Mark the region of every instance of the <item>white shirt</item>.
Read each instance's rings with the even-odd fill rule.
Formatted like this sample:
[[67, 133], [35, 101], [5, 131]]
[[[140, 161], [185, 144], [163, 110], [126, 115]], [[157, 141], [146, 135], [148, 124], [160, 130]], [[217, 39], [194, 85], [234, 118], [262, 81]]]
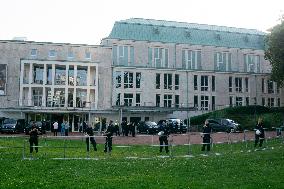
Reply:
[[56, 122], [55, 121], [53, 125], [54, 129], [58, 129], [58, 123]]

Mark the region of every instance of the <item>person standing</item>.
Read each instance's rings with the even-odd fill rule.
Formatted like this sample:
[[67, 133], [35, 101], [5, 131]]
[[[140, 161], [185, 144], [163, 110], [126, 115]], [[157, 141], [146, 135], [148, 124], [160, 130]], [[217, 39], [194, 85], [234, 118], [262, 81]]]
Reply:
[[69, 130], [69, 124], [66, 120], [65, 125], [65, 136], [68, 136]]
[[33, 151], [33, 147], [35, 147], [36, 154], [38, 151], [38, 136], [39, 132], [34, 123], [33, 123], [31, 131], [29, 133], [30, 137], [29, 141], [30, 145], [30, 153], [34, 152]]
[[90, 145], [90, 141], [93, 146], [95, 152], [96, 150], [97, 152], [96, 142], [94, 136], [93, 128], [89, 125], [87, 125], [86, 132], [86, 133], [88, 137], [86, 137], [87, 150], [89, 153]]
[[163, 146], [165, 146], [165, 150], [167, 154], [169, 152], [168, 143], [168, 139], [170, 132], [169, 126], [164, 122], [160, 125], [158, 134], [159, 136], [160, 148], [160, 152], [162, 152], [163, 148]]
[[259, 141], [259, 147], [262, 147], [263, 142], [265, 138], [264, 127], [262, 118], [260, 118], [259, 117], [258, 122], [255, 128], [255, 145], [253, 146], [257, 147]]
[[208, 120], [206, 120], [204, 125], [203, 128], [203, 142], [202, 149], [200, 150], [205, 151], [205, 147], [207, 147], [207, 151], [210, 151], [211, 137], [210, 135], [211, 133], [212, 128], [211, 127], [209, 124]]
[[106, 139], [104, 152], [111, 152], [112, 150], [112, 137], [115, 129], [113, 123], [113, 122], [114, 121], [110, 120], [109, 124], [105, 133], [104, 136], [106, 136]]
[[65, 122], [64, 120], [61, 124], [61, 136], [65, 136]]
[[58, 122], [56, 120], [53, 124], [54, 137], [55, 136], [57, 136], [58, 128]]

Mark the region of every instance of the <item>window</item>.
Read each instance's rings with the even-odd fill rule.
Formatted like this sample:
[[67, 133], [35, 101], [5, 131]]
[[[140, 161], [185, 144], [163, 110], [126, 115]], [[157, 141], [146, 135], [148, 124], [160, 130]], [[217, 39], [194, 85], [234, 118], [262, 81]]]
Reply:
[[33, 102], [34, 106], [42, 106], [42, 101], [43, 93], [42, 89], [33, 89]]
[[33, 75], [34, 78], [33, 79], [34, 83], [39, 84], [43, 84], [44, 67], [43, 65], [38, 65], [34, 64], [34, 68]]
[[160, 94], [156, 94], [156, 107], [160, 107]]
[[198, 76], [196, 75], [194, 75], [194, 90], [198, 90]]
[[280, 98], [277, 98], [277, 106], [280, 107], [281, 105], [281, 103]]
[[201, 91], [208, 91], [208, 76], [201, 76]]
[[86, 86], [87, 84], [87, 71], [88, 67], [82, 66], [78, 66], [77, 69], [77, 79], [76, 77], [77, 81], [76, 82], [77, 86]]
[[216, 52], [214, 56], [214, 64], [215, 70], [222, 71], [231, 71], [231, 53], [227, 52]]
[[31, 54], [29, 54], [33, 57], [37, 56], [37, 49], [31, 49]]
[[124, 72], [124, 88], [133, 88], [133, 73], [131, 72]]
[[164, 95], [164, 107], [171, 107], [172, 103], [172, 95]]
[[139, 72], [137, 72], [136, 75], [136, 88], [140, 88], [141, 77], [141, 73]]
[[69, 66], [68, 73], [68, 85], [73, 86], [74, 86], [75, 81], [74, 74], [74, 66]]
[[116, 65], [121, 65], [126, 66], [135, 64], [134, 63], [134, 47], [132, 46], [120, 46], [114, 45], [113, 48], [113, 54], [112, 52], [113, 58], [113, 64]]
[[56, 51], [54, 50], [50, 50], [49, 53], [49, 57], [56, 57]]
[[66, 79], [66, 67], [64, 66], [59, 65], [55, 65], [55, 84], [58, 85], [65, 85]]
[[185, 69], [200, 69], [201, 67], [201, 51], [199, 50], [189, 50], [183, 49], [182, 52], [182, 68]]
[[178, 108], [179, 106], [179, 95], [175, 95], [175, 107]]
[[129, 94], [125, 93], [124, 96], [124, 106], [132, 106], [133, 98], [133, 94]]
[[274, 107], [274, 98], [268, 98], [268, 106], [270, 107]]
[[215, 89], [215, 76], [212, 76], [212, 81], [211, 79], [212, 85], [212, 90], [214, 93]]
[[115, 74], [115, 84], [116, 88], [120, 88], [121, 86], [121, 71], [116, 71]]
[[136, 106], [140, 106], [141, 104], [141, 98], [140, 100], [141, 95], [140, 94], [136, 94]]
[[246, 106], [249, 106], [249, 97], [246, 97]]
[[265, 91], [265, 81], [263, 77], [262, 79], [262, 93], [266, 92]]
[[73, 59], [74, 58], [74, 54], [73, 51], [68, 51], [67, 56], [68, 59]]
[[229, 80], [229, 92], [232, 92], [232, 87], [233, 89], [232, 84], [232, 77], [230, 75]]
[[260, 72], [260, 57], [257, 55], [248, 54], [244, 55], [245, 72], [249, 72], [258, 73]]
[[168, 66], [168, 49], [162, 48], [158, 48], [159, 47], [155, 48], [149, 48], [148, 51], [148, 61], [151, 66], [159, 68], [162, 67], [167, 68]]
[[262, 106], [265, 106], [266, 104], [264, 96], [262, 99]]
[[249, 82], [247, 76], [245, 79], [245, 92], [249, 92]]
[[172, 74], [164, 74], [164, 89], [167, 89], [172, 90]]
[[241, 93], [242, 91], [242, 78], [240, 78], [236, 77], [235, 80], [235, 88], [236, 92], [237, 92]]
[[216, 106], [215, 103], [215, 96], [212, 96], [212, 102], [211, 100], [212, 106], [212, 110], [213, 110], [217, 109], [214, 107]]
[[279, 94], [280, 92], [280, 87], [278, 83], [276, 83], [276, 93]]
[[[54, 93], [53, 104], [55, 107], [64, 107], [65, 103], [65, 89], [54, 89]], [[82, 96], [78, 95], [79, 96], [81, 97], [77, 98], [81, 100], [84, 98], [85, 101], [86, 99], [85, 100], [86, 96], [83, 96], [86, 95], [87, 94], [82, 92], [84, 91], [81, 92], [84, 94]], [[82, 106], [76, 106], [79, 107], [83, 107], [81, 103], [80, 105]]]
[[121, 97], [121, 93], [118, 93], [116, 97], [116, 106], [120, 106]]
[[194, 107], [197, 108], [198, 108], [198, 96], [196, 95], [194, 95]]
[[179, 88], [179, 75], [177, 74], [175, 74], [175, 90], [178, 90]]
[[156, 89], [160, 89], [160, 74], [156, 74]]
[[88, 51], [86, 51], [85, 54], [85, 59], [91, 59], [91, 53]]
[[243, 98], [241, 97], [236, 97], [236, 106], [242, 106], [243, 100]]
[[[77, 89], [76, 92], [76, 107], [86, 107], [87, 99], [87, 90], [85, 89]], [[66, 90], [62, 91], [63, 92]], [[63, 94], [62, 96], [64, 96]]]
[[204, 110], [209, 110], [209, 98], [210, 97], [206, 96], [201, 95], [201, 109]]
[[267, 80], [267, 86], [268, 92], [269, 94], [274, 93], [274, 82], [270, 80]]
[[229, 98], [229, 103], [230, 107], [233, 107], [233, 97], [231, 95]]

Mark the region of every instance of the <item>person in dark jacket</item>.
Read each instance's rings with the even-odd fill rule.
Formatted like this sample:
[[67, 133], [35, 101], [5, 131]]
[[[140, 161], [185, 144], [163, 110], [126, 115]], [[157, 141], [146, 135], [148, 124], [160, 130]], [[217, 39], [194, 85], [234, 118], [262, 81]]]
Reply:
[[165, 150], [167, 154], [169, 152], [168, 143], [168, 138], [170, 133], [170, 129], [168, 125], [167, 126], [165, 122], [163, 122], [159, 127], [158, 133], [159, 137], [160, 147], [160, 152], [162, 152], [163, 148], [163, 146], [165, 146]]
[[95, 152], [96, 150], [97, 152], [96, 142], [94, 136], [93, 128], [89, 125], [88, 127], [87, 125], [86, 132], [86, 133], [88, 137], [86, 137], [87, 150], [89, 153], [90, 147], [90, 141], [93, 146]]
[[255, 128], [255, 146], [254, 144], [255, 148], [258, 144], [259, 141], [259, 147], [262, 147], [263, 142], [265, 138], [264, 127], [262, 118], [260, 118], [259, 117], [258, 122]]
[[34, 152], [33, 151], [33, 147], [35, 146], [35, 150], [37, 154], [38, 150], [38, 136], [39, 132], [34, 123], [33, 123], [31, 131], [29, 133], [30, 137], [29, 141], [30, 145], [30, 153]]
[[210, 151], [210, 147], [211, 141], [210, 142], [211, 137], [210, 134], [212, 130], [211, 126], [209, 124], [208, 120], [206, 120], [204, 125], [203, 128], [203, 142], [202, 149], [200, 150], [205, 151], [205, 147], [207, 147], [207, 151]]
[[113, 122], [111, 119], [110, 122], [104, 135], [105, 137], [106, 135], [106, 139], [104, 152], [111, 152], [112, 150], [112, 138], [113, 134], [115, 131], [115, 126], [114, 128]]

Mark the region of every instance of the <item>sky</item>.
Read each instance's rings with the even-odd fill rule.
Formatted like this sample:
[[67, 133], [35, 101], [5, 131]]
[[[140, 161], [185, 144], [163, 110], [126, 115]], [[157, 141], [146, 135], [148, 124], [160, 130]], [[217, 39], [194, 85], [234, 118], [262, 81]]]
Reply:
[[99, 45], [102, 39], [109, 35], [115, 22], [130, 18], [139, 18], [163, 20], [203, 24], [216, 25], [233, 27], [255, 29], [265, 31], [280, 22], [279, 19], [284, 13], [284, 0], [174, 0], [95, 0], [0, 0], [0, 40], [10, 40], [16, 37], [26, 37], [28, 41], [81, 44]]

